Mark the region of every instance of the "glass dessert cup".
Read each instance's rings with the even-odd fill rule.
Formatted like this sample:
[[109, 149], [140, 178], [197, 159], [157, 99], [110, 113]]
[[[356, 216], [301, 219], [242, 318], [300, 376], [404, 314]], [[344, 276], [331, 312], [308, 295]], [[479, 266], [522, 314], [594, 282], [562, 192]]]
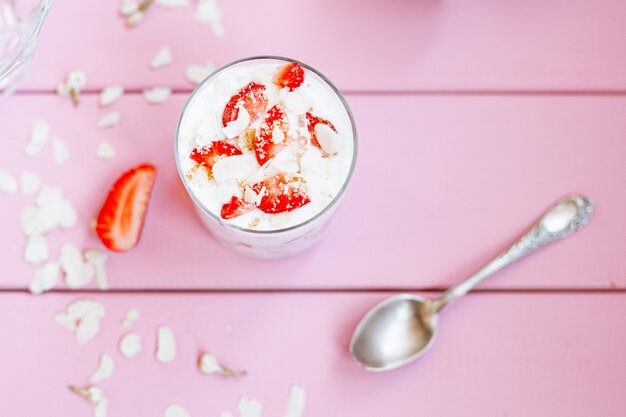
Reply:
[[[311, 67], [292, 59], [273, 56], [250, 57], [233, 62], [217, 70], [205, 79], [188, 98], [183, 108], [177, 128], [175, 142], [175, 155], [177, 167], [180, 177], [204, 225], [219, 242], [225, 246], [245, 255], [262, 258], [278, 258], [292, 255], [303, 251], [317, 243], [324, 235], [334, 214], [339, 207], [354, 171], [357, 154], [357, 134], [353, 116], [347, 103], [334, 85], [323, 75]], [[328, 91], [341, 107], [341, 117], [344, 117], [349, 131], [350, 145], [344, 157], [350, 156], [349, 165], [341, 186], [326, 205], [312, 216], [298, 223], [271, 230], [261, 230], [236, 224], [221, 217], [219, 212], [209, 209], [191, 185], [181, 159], [187, 157], [181, 150], [181, 143], [184, 139], [183, 126], [196, 98], [206, 85], [218, 76], [224, 76], [232, 69], [242, 65], [252, 65], [256, 63], [282, 64], [297, 63], [309, 74], [327, 87]]]
[[40, 32], [53, 0], [0, 0], [0, 98], [10, 95], [18, 86], [28, 71]]

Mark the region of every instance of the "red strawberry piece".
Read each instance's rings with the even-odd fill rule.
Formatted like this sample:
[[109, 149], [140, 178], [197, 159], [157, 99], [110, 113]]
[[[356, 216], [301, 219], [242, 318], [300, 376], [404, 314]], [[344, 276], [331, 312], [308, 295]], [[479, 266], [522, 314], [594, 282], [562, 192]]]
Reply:
[[243, 88], [229, 100], [224, 109], [222, 122], [224, 127], [229, 123], [237, 119], [239, 111], [239, 106], [243, 106], [250, 115], [250, 124], [259, 119], [267, 107], [268, 101], [266, 93], [266, 88], [264, 85], [252, 82]]
[[288, 87], [291, 92], [298, 87], [303, 83], [305, 75], [303, 68], [297, 63], [293, 62], [286, 65], [280, 68], [277, 74], [274, 76], [273, 81], [274, 84], [281, 88]]
[[102, 242], [109, 249], [115, 251], [125, 251], [134, 247], [140, 238], [145, 216], [156, 174], [156, 168], [149, 164], [142, 164], [124, 173], [115, 183], [110, 190], [106, 200], [97, 218], [96, 231]]
[[320, 123], [327, 125], [336, 132], [336, 129], [332, 123], [327, 120], [317, 117], [313, 115], [309, 111], [305, 115], [307, 122], [308, 130], [310, 134], [311, 140], [311, 144], [319, 148], [323, 152], [324, 156], [329, 156], [321, 147], [316, 137], [315, 132], [315, 126]]
[[[283, 109], [277, 104], [267, 112], [256, 136], [254, 146], [256, 157], [260, 165], [262, 165], [275, 156], [289, 144], [292, 140], [287, 134], [289, 127], [288, 120]], [[282, 132], [284, 137], [281, 143], [274, 143], [274, 128], [279, 128]]]
[[261, 196], [261, 200], [257, 208], [267, 213], [273, 214], [291, 211], [303, 206], [311, 201], [306, 192], [305, 184], [303, 178], [295, 176], [288, 176], [282, 173], [250, 186], [254, 192]]
[[205, 167], [210, 176], [212, 175], [212, 166], [218, 161], [227, 157], [235, 155], [240, 155], [243, 153], [232, 145], [229, 144], [224, 141], [216, 141], [208, 145], [202, 147], [198, 147], [193, 150], [189, 157], [200, 165]]
[[221, 217], [224, 219], [231, 219], [240, 216], [249, 212], [253, 210], [255, 206], [251, 203], [247, 203], [240, 198], [233, 196], [230, 201], [222, 206], [221, 213]]

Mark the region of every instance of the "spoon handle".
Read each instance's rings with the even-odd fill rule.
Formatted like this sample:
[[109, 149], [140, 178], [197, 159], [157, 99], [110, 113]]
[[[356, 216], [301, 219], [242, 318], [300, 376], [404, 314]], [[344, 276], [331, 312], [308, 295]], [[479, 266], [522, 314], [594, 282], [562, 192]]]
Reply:
[[434, 311], [438, 312], [444, 307], [468, 292], [485, 279], [502, 268], [543, 246], [566, 237], [586, 225], [593, 211], [593, 202], [587, 197], [575, 195], [561, 201], [544, 213], [542, 217], [518, 240], [508, 249], [482, 268], [455, 286], [451, 288], [433, 301]]

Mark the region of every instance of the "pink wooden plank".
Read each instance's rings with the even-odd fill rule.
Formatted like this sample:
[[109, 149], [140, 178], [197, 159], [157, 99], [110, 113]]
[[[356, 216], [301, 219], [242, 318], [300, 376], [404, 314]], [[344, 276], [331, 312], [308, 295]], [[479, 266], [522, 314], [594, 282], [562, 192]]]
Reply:
[[[90, 405], [67, 390], [67, 384], [86, 385], [102, 351], [113, 355], [117, 367], [110, 379], [98, 384], [110, 398], [109, 416], [162, 415], [163, 408], [172, 402], [184, 405], [192, 416], [218, 416], [223, 409], [235, 414], [235, 405], [241, 395], [262, 401], [265, 416], [282, 416], [288, 389], [293, 383], [304, 387], [308, 395], [305, 416], [340, 415], [412, 417], [416, 415], [441, 416], [589, 416], [622, 417], [626, 412], [626, 399], [623, 394], [626, 377], [626, 331], [622, 319], [626, 313], [626, 303], [623, 296], [595, 294], [522, 294], [472, 295], [449, 309], [441, 321], [442, 331], [433, 350], [412, 366], [384, 374], [370, 374], [358, 368], [346, 351], [349, 336], [360, 315], [385, 295], [379, 294], [274, 294], [97, 295], [108, 309], [99, 335], [81, 347], [69, 332], [52, 322], [53, 315], [79, 296], [64, 294], [34, 298], [23, 294], [1, 294], [0, 330], [3, 336], [0, 415], [20, 417], [51, 415], [72, 417], [90, 415]], [[143, 315], [132, 329], [142, 336], [144, 350], [131, 361], [117, 353], [117, 342], [124, 332], [119, 323], [129, 307], [138, 307]], [[201, 351], [211, 351], [226, 364], [248, 370], [249, 377], [233, 381], [200, 374], [194, 364]], [[176, 334], [179, 354], [171, 365], [159, 365], [154, 358], [156, 325], [170, 325]]]
[[[403, 0], [355, 2], [274, 0], [261, 2], [220, 2], [224, 15], [225, 38], [216, 38], [207, 27], [196, 24], [192, 18], [193, 10], [153, 10], [140, 27], [126, 30], [117, 14], [118, 1], [87, 2], [79, 0], [56, 1], [44, 30], [40, 47], [26, 89], [49, 89], [56, 85], [68, 70], [79, 67], [88, 71], [90, 87], [99, 88], [106, 84], [121, 83], [134, 87], [161, 84], [190, 89], [182, 74], [186, 64], [203, 62], [208, 58], [221, 65], [242, 57], [263, 54], [280, 54], [301, 59], [328, 74], [341, 88], [350, 90], [463, 89], [596, 89], [601, 90], [626, 89], [626, 50], [623, 46], [626, 3], [620, 0], [563, 0], [547, 2], [457, 0], [444, 2]], [[148, 62], [162, 44], [172, 46], [176, 63], [170, 68], [155, 72], [148, 70]]]
[[[60, 97], [16, 96], [0, 106], [0, 124], [6, 128], [5, 150], [0, 156], [0, 168], [16, 174], [24, 167], [44, 172], [47, 184], [61, 184], [80, 212], [79, 226], [72, 231], [55, 232], [49, 237], [54, 257], [62, 243], [71, 242], [83, 247], [100, 246], [87, 225], [97, 212], [110, 184], [122, 171], [139, 162], [154, 162], [160, 170], [141, 245], [129, 253], [112, 255], [108, 265], [113, 288], [442, 288], [456, 282], [501, 250], [555, 200], [571, 193], [584, 193], [594, 197], [598, 206], [589, 226], [580, 233], [500, 273], [499, 277], [484, 284], [485, 288], [593, 288], [626, 287], [626, 223], [623, 185], [626, 178], [626, 142], [622, 141], [626, 125], [626, 97], [500, 97], [349, 96], [360, 131], [360, 158], [352, 186], [327, 238], [318, 247], [298, 257], [280, 261], [247, 260], [222, 248], [204, 231], [179, 180], [173, 161], [173, 131], [184, 98], [180, 94], [162, 106], [150, 106], [138, 95], [124, 97], [116, 107], [124, 115], [118, 128], [97, 132], [93, 125], [103, 111], [96, 108], [93, 97], [87, 97], [78, 111]], [[33, 198], [0, 194], [2, 208], [0, 245], [3, 264], [0, 286], [25, 288], [35, 270], [20, 259], [24, 240], [18, 224], [19, 213]], [[53, 164], [49, 149], [33, 159], [21, 155], [34, 116], [51, 120], [52, 132], [68, 142], [73, 155], [63, 167]], [[119, 156], [113, 162], [96, 159], [95, 150], [101, 139], [108, 139], [116, 148]], [[406, 131], [407, 122], [417, 126]], [[393, 107], [395, 119], [387, 116]]]

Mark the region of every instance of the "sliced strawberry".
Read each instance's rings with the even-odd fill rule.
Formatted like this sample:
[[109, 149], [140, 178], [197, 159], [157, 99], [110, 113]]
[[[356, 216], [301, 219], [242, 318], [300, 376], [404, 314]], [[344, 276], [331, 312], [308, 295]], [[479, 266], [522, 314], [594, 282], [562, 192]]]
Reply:
[[212, 166], [218, 161], [227, 157], [235, 155], [240, 155], [243, 153], [233, 146], [223, 141], [216, 141], [208, 145], [202, 147], [198, 147], [193, 150], [190, 155], [190, 158], [207, 169], [209, 176], [212, 176]]
[[156, 168], [149, 164], [142, 164], [123, 174], [115, 183], [110, 190], [107, 198], [97, 218], [96, 231], [102, 242], [109, 249], [115, 251], [125, 251], [134, 247], [140, 238], [145, 216], [156, 174]]
[[293, 62], [286, 65], [280, 68], [278, 72], [273, 79], [273, 83], [281, 88], [288, 87], [291, 92], [298, 87], [303, 83], [305, 75], [303, 68], [297, 63]]
[[[269, 110], [266, 115], [255, 139], [254, 147], [257, 160], [261, 166], [275, 156], [289, 144], [293, 140], [287, 136], [289, 125], [288, 120], [284, 111], [278, 104]], [[283, 138], [281, 142], [275, 144], [274, 131], [277, 127], [282, 133]]]
[[253, 210], [255, 206], [251, 203], [248, 203], [237, 197], [233, 196], [231, 200], [227, 203], [222, 206], [221, 213], [221, 217], [224, 219], [231, 219], [240, 216], [249, 212]]
[[222, 121], [224, 126], [237, 119], [239, 111], [239, 106], [243, 106], [250, 115], [250, 124], [259, 119], [267, 107], [268, 101], [266, 93], [266, 88], [264, 85], [253, 82], [251, 82], [231, 98], [224, 108]]
[[259, 195], [261, 195], [261, 200], [257, 208], [267, 213], [273, 214], [291, 211], [303, 206], [311, 201], [306, 192], [305, 184], [303, 178], [295, 176], [288, 176], [283, 174], [279, 174], [251, 186], [252, 190]]
[[336, 129], [332, 123], [327, 120], [317, 117], [313, 115], [308, 111], [305, 115], [307, 122], [308, 130], [310, 134], [311, 140], [311, 144], [319, 148], [323, 152], [324, 156], [329, 156], [326, 152], [322, 150], [321, 146], [318, 141], [315, 134], [315, 126], [320, 123], [327, 125], [336, 132]]

